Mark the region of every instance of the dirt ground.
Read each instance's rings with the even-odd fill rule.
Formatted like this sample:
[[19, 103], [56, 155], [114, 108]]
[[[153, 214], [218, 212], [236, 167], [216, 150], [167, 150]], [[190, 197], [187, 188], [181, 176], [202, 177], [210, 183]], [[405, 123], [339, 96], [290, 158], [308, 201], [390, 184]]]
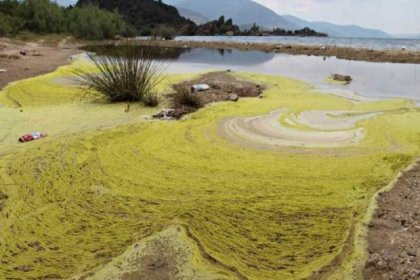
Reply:
[[[197, 92], [201, 97], [203, 105], [221, 101], [237, 101], [241, 98], [248, 97], [259, 97], [265, 88], [263, 85], [259, 85], [246, 81], [236, 79], [228, 71], [224, 72], [213, 72], [205, 74], [198, 78], [193, 80], [185, 81], [179, 84], [189, 90], [194, 84], [207, 84], [211, 88], [208, 90]], [[182, 106], [183, 107], [174, 108], [169, 112], [169, 116], [178, 119], [185, 115], [193, 112], [197, 110], [197, 108]], [[160, 113], [155, 115], [156, 118], [162, 118], [162, 113]]]
[[368, 239], [369, 245], [369, 257], [364, 270], [364, 278], [371, 280], [377, 279], [386, 280], [390, 279], [403, 280], [420, 279], [420, 161], [414, 168], [406, 172], [400, 177], [391, 191], [380, 194], [378, 198], [378, 208], [373, 219], [369, 225]]
[[206, 74], [197, 79], [190, 81], [186, 81], [182, 83], [185, 86], [190, 87], [195, 84], [208, 84], [210, 87], [210, 89], [201, 93], [205, 104], [221, 101], [228, 100], [231, 98], [231, 95], [237, 95], [238, 98], [245, 97], [259, 97], [264, 89], [263, 85], [258, 85], [247, 81], [239, 80], [230, 75], [229, 74], [229, 70], [225, 72], [214, 72]]
[[310, 55], [315, 56], [330, 57], [334, 56], [340, 59], [363, 61], [378, 62], [407, 63], [420, 63], [420, 51], [398, 50], [383, 50], [361, 49], [342, 47], [335, 47], [327, 46], [323, 47], [317, 46], [293, 45], [284, 44], [262, 43], [244, 43], [222, 42], [204, 42], [182, 41], [171, 41], [149, 40], [137, 40], [136, 44], [148, 46], [178, 47], [199, 48], [226, 49], [253, 50], [257, 50], [267, 52], [282, 53], [296, 55]]
[[31, 77], [46, 73], [51, 72], [58, 67], [67, 63], [70, 56], [81, 52], [75, 44], [70, 43], [66, 40], [63, 40], [54, 45], [48, 44], [44, 44], [42, 41], [38, 42], [18, 42], [8, 39], [0, 38], [0, 69], [3, 69], [7, 71], [5, 72], [0, 71], [0, 90], [9, 83], [14, 81]]

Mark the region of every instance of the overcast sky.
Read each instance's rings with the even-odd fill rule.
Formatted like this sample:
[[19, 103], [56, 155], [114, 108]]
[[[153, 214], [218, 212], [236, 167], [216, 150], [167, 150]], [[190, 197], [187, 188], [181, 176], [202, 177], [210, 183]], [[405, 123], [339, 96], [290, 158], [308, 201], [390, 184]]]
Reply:
[[[353, 24], [365, 27], [380, 29], [392, 34], [400, 34], [413, 33], [420, 34], [420, 0], [252, 0], [271, 8], [279, 14], [290, 14], [311, 21], [319, 20], [339, 24]], [[56, 2], [66, 3], [77, 2], [74, 0], [59, 0]]]
[[420, 34], [420, 0], [253, 0], [268, 7], [280, 14], [289, 14], [297, 16], [310, 21], [320, 20], [340, 24], [354, 24], [366, 27], [381, 29], [389, 33], [397, 34], [406, 33], [416, 33]]

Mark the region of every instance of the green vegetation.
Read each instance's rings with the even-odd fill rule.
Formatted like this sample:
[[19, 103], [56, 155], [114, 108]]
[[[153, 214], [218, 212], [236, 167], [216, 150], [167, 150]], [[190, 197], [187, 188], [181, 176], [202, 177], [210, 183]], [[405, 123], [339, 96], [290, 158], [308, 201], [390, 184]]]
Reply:
[[221, 16], [218, 20], [212, 21], [209, 22], [198, 26], [191, 32], [187, 35], [201, 35], [205, 36], [220, 35], [241, 35], [241, 32], [239, 26], [233, 24], [232, 19], [225, 20], [225, 16]]
[[166, 28], [174, 28], [178, 30], [191, 25], [196, 26], [193, 22], [180, 16], [176, 8], [166, 4], [161, 1], [149, 0], [127, 0], [123, 1], [103, 0], [79, 0], [76, 6], [83, 6], [92, 4], [109, 11], [119, 11], [126, 21], [132, 25], [139, 33], [146, 36], [155, 35], [160, 29], [162, 32], [162, 25]]
[[175, 92], [172, 97], [172, 104], [174, 108], [182, 108], [180, 107], [186, 106], [194, 108], [200, 108], [204, 106], [204, 101], [203, 101], [201, 96], [186, 86], [181, 84], [177, 84], [179, 85], [174, 85], [173, 88]]
[[164, 26], [163, 24], [158, 26], [151, 31], [151, 35], [154, 37], [162, 38], [167, 40], [171, 40], [175, 38], [177, 34], [177, 32], [175, 28], [165, 25]]
[[[182, 225], [189, 230], [188, 243], [197, 244], [212, 257], [213, 262], [202, 258], [207, 254], [195, 254], [197, 270], [213, 271], [217, 276], [207, 273], [208, 279], [235, 279], [239, 273], [250, 279], [298, 279], [307, 277], [327, 264], [341, 253], [346, 258], [329, 279], [355, 279], [359, 276], [354, 268], [363, 261], [363, 247], [359, 246], [365, 213], [374, 193], [389, 182], [420, 153], [420, 113], [410, 101], [400, 100], [358, 103], [334, 96], [313, 92], [309, 85], [282, 77], [247, 74], [235, 74], [240, 78], [269, 86], [262, 99], [242, 99], [235, 103], [223, 102], [206, 107], [180, 122], [148, 121], [141, 116], [154, 112], [149, 108], [134, 105], [135, 114], [124, 114], [120, 104], [99, 104], [87, 99], [79, 99], [83, 89], [63, 84], [59, 78], [67, 77], [80, 65], [94, 71], [95, 67], [77, 62], [54, 73], [10, 84], [0, 95], [0, 102], [6, 106], [0, 112], [2, 121], [0, 191], [7, 195], [0, 213], [0, 257], [0, 278], [69, 278], [98, 270], [137, 242], [156, 236], [174, 226]], [[384, 111], [382, 115], [356, 124], [367, 132], [361, 143], [339, 148], [280, 148], [276, 151], [246, 148], [226, 140], [219, 134], [220, 122], [227, 117], [261, 115], [280, 108], [288, 108], [291, 115], [310, 110], [327, 110]], [[14, 144], [20, 130], [36, 125], [50, 134], [47, 139], [25, 145]], [[160, 94], [170, 90], [170, 85], [192, 76], [170, 76], [156, 88]], [[12, 99], [22, 104], [23, 112], [12, 108]], [[343, 250], [348, 244], [353, 250]]]
[[83, 67], [76, 70], [75, 74], [80, 77], [80, 82], [88, 88], [93, 89], [102, 94], [111, 102], [132, 101], [145, 101], [149, 106], [159, 101], [155, 97], [154, 92], [161, 79], [162, 64], [149, 58], [148, 54], [143, 51], [138, 52], [130, 46], [116, 47], [112, 50], [108, 49], [111, 55], [105, 56], [98, 56], [95, 54], [89, 54], [89, 58], [92, 60], [96, 67], [96, 71], [86, 70]]
[[145, 106], [152, 107], [157, 107], [160, 103], [161, 99], [159, 95], [155, 92], [152, 91], [145, 93], [142, 99], [142, 100]]
[[81, 8], [77, 7], [64, 8], [47, 0], [25, 0], [21, 1], [13, 0], [0, 1], [0, 36], [15, 36], [22, 32], [32, 32], [38, 34], [67, 33], [80, 38], [91, 39], [110, 39], [117, 35], [132, 35], [134, 30], [127, 24], [117, 12], [101, 10], [97, 7], [90, 5]]

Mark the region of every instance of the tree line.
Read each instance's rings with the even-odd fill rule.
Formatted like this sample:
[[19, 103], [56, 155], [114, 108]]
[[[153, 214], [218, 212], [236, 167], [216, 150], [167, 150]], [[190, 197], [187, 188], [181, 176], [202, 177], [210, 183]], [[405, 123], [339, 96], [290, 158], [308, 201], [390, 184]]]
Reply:
[[120, 14], [115, 11], [109, 11], [103, 10], [93, 5], [87, 5], [79, 7], [62, 7], [47, 0], [24, 0], [20, 1], [14, 0], [4, 0], [0, 2], [0, 36], [12, 36], [27, 31], [39, 34], [64, 33], [74, 35], [75, 37], [95, 40], [112, 38], [117, 35], [129, 36], [133, 36], [135, 32], [134, 28], [124, 20]]
[[217, 20], [200, 25], [180, 16], [176, 8], [165, 4], [160, 1], [148, 0], [126, 0], [122, 1], [102, 0], [79, 0], [75, 6], [62, 7], [48, 0], [0, 0], [0, 36], [12, 36], [27, 31], [38, 34], [69, 34], [79, 38], [94, 40], [111, 39], [118, 35], [126, 37], [132, 37], [137, 35], [158, 37], [169, 39], [179, 35], [202, 35], [261, 36], [265, 35], [284, 36], [328, 36], [307, 28], [294, 31], [288, 31], [278, 28], [270, 31], [261, 29], [255, 24], [249, 29], [243, 31], [229, 19], [227, 20], [222, 16]]

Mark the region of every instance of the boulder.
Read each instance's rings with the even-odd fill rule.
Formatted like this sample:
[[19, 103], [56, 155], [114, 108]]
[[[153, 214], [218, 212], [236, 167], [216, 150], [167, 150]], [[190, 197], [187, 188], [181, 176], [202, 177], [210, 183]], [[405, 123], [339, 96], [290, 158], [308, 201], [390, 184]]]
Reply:
[[330, 77], [335, 81], [345, 82], [350, 83], [352, 80], [351, 76], [347, 75], [335, 74]]

